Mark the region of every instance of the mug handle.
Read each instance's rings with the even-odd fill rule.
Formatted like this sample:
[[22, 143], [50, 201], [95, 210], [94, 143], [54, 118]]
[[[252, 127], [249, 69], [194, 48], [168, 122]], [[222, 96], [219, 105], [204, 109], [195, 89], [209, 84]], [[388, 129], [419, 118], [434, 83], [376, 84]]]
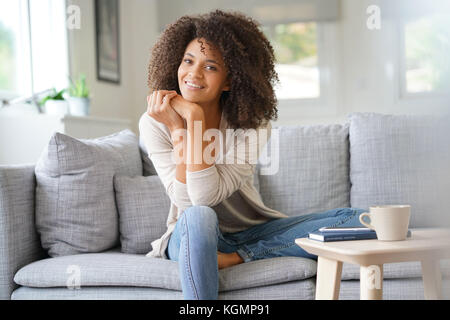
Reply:
[[371, 220], [370, 213], [366, 212], [361, 214], [360, 213], [359, 220], [360, 222], [367, 227], [373, 230], [375, 230], [375, 227], [370, 224], [365, 222], [364, 220], [363, 222], [363, 217], [365, 216], [369, 217], [370, 221]]

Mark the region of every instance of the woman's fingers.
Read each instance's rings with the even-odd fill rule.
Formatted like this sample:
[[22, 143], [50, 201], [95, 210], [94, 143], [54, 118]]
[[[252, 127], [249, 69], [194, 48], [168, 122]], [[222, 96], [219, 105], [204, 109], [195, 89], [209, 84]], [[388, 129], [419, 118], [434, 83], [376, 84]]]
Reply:
[[149, 115], [152, 111], [152, 106], [153, 106], [152, 102], [153, 96], [153, 91], [151, 94], [147, 96], [147, 112]]
[[177, 96], [177, 92], [173, 90], [156, 90], [158, 91], [153, 91], [151, 95], [147, 97], [148, 104], [147, 111], [147, 112], [151, 113], [155, 113], [162, 112], [167, 106], [169, 102], [173, 97]]
[[156, 93], [155, 91], [153, 92], [152, 93], [150, 103], [150, 107], [152, 112], [154, 112], [155, 108], [154, 110], [155, 105]]
[[177, 94], [176, 92], [171, 92], [173, 93], [169, 93], [165, 95], [163, 99], [163, 103], [164, 105], [168, 105], [170, 104], [170, 100], [174, 97], [178, 95]]
[[157, 121], [166, 125], [167, 127], [172, 128], [182, 126], [184, 125], [182, 118], [172, 107], [170, 103], [171, 99], [178, 95], [176, 91], [162, 90], [158, 90], [153, 92], [147, 99], [149, 101], [147, 110], [149, 115]]
[[159, 111], [161, 111], [162, 104], [162, 100], [164, 96], [164, 95], [161, 91], [161, 90], [157, 92], [156, 104], [158, 112]]
[[174, 96], [174, 92], [176, 95], [176, 92], [165, 90], [162, 90], [158, 91], [158, 94], [156, 103], [158, 107], [158, 110], [162, 111], [167, 104], [167, 102]]

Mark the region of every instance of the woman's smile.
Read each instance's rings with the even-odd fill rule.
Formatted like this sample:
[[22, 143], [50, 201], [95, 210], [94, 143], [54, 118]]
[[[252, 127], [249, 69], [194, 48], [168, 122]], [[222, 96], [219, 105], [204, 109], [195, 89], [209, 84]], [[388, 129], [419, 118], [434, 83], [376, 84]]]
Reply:
[[197, 83], [187, 80], [185, 82], [186, 87], [190, 90], [194, 90], [194, 91], [203, 89], [205, 87]]

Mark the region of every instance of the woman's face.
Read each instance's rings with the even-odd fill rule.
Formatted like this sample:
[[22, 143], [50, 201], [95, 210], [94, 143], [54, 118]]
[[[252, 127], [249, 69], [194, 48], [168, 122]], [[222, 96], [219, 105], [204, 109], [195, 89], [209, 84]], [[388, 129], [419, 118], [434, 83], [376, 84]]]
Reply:
[[[229, 82], [227, 79], [227, 70], [224, 64], [222, 56], [219, 50], [211, 46], [201, 37], [202, 44], [196, 38], [190, 42], [186, 48], [184, 55], [178, 69], [178, 82], [181, 94], [186, 100], [203, 105], [217, 104], [223, 91], [229, 91]], [[201, 50], [203, 44], [204, 54]]]

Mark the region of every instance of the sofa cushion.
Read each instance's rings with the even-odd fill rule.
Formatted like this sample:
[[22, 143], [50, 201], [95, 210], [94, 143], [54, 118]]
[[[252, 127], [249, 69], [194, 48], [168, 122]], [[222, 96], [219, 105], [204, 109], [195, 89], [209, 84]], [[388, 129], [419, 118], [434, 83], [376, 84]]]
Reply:
[[139, 136], [139, 147], [142, 160], [143, 168], [143, 174], [144, 176], [157, 175], [156, 169], [155, 169], [153, 164], [148, 155], [145, 145], [143, 141], [142, 136]]
[[[425, 300], [423, 281], [421, 278], [410, 278], [408, 279], [388, 279], [383, 281], [382, 290], [382, 300]], [[340, 287], [339, 300], [360, 300], [360, 280], [354, 280], [352, 281], [341, 281]], [[450, 300], [450, 279], [443, 278], [441, 286], [442, 290], [442, 300]], [[412, 303], [405, 301], [397, 301], [403, 303]]]
[[[413, 278], [422, 277], [422, 273], [421, 264], [419, 261], [414, 261], [410, 262], [390, 263], [383, 265], [383, 278], [386, 279]], [[343, 263], [342, 274], [341, 280], [355, 280], [360, 279], [360, 266], [358, 265], [347, 263]], [[450, 278], [450, 262], [449, 258], [444, 260], [440, 260], [441, 273], [443, 278]]]
[[52, 136], [48, 145], [41, 155], [36, 165], [35, 171], [37, 183], [36, 190], [36, 225], [43, 248], [47, 250], [49, 255], [53, 257], [78, 253], [99, 252], [116, 246], [119, 240], [118, 215], [115, 202], [113, 183], [113, 175], [126, 175], [131, 176], [142, 175], [142, 161], [140, 156], [137, 137], [128, 129], [115, 134], [95, 139], [77, 139], [57, 132]]
[[[265, 205], [291, 216], [329, 210], [335, 208], [350, 207], [349, 199], [350, 185], [348, 177], [349, 170], [348, 125], [333, 124], [333, 125], [291, 126], [274, 127], [266, 151], [271, 161], [279, 161], [278, 171], [267, 170], [269, 174], [264, 174], [262, 168], [268, 167], [264, 151], [257, 166], [260, 171], [259, 182], [260, 193]], [[271, 164], [272, 168], [277, 166]], [[280, 146], [273, 145], [275, 143]]]
[[[83, 287], [82, 290], [71, 290], [63, 287], [55, 288], [42, 288], [20, 287], [13, 292], [11, 296], [11, 300], [182, 300], [183, 296], [182, 292], [177, 290], [170, 290], [157, 288], [141, 287], [107, 286], [109, 287]], [[310, 278], [304, 280], [294, 281], [273, 285], [236, 290], [219, 292], [218, 300], [313, 300], [315, 293], [315, 278]], [[359, 299], [359, 290], [354, 293], [354, 299]]]
[[450, 144], [448, 140], [450, 133], [450, 118], [441, 116], [409, 115], [387, 115], [372, 113], [354, 113], [349, 115], [350, 123], [350, 145], [351, 155], [350, 159], [351, 199], [351, 207], [367, 208], [374, 205], [405, 204], [411, 205], [410, 227], [450, 227], [450, 198], [447, 193], [450, 188]]
[[152, 250], [151, 246], [151, 242], [161, 237], [167, 229], [166, 223], [167, 217], [170, 207], [170, 199], [165, 192], [165, 188], [160, 179], [157, 175], [143, 177], [143, 176], [128, 177], [126, 176], [114, 176], [114, 186], [117, 206], [119, 214], [119, 225], [121, 246], [122, 252], [127, 253], [144, 254]]
[[[178, 273], [178, 262], [171, 260], [147, 257], [143, 255], [137, 255], [121, 253], [116, 250], [100, 253], [84, 254], [44, 259], [30, 264], [22, 268], [15, 274], [14, 281], [20, 285], [30, 287], [70, 287], [78, 284], [82, 287], [97, 286], [129, 286], [162, 288], [181, 291], [181, 284]], [[281, 257], [254, 261], [219, 270], [219, 291], [226, 291], [257, 287], [311, 278], [316, 274], [316, 261], [307, 258], [287, 257]], [[74, 281], [74, 276], [79, 276], [78, 280]]]

